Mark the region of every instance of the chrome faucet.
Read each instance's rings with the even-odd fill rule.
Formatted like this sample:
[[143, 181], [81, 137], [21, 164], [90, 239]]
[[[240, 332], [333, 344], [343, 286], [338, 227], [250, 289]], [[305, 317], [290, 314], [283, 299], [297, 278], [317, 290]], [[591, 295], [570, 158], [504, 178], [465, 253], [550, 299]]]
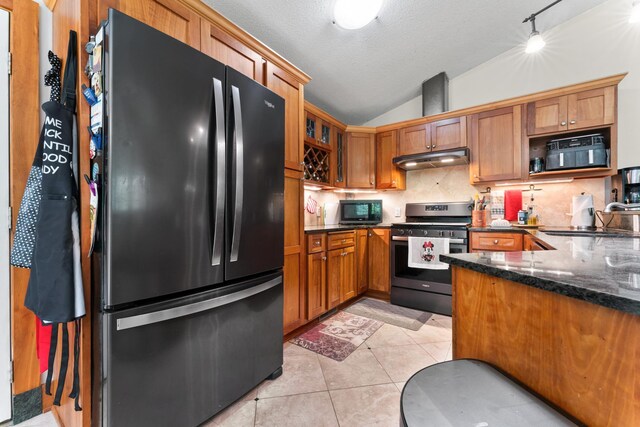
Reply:
[[606, 213], [610, 213], [612, 212], [614, 208], [618, 208], [620, 210], [631, 210], [640, 209], [640, 203], [636, 203], [628, 204], [617, 202], [613, 202], [608, 204], [605, 208], [603, 212]]

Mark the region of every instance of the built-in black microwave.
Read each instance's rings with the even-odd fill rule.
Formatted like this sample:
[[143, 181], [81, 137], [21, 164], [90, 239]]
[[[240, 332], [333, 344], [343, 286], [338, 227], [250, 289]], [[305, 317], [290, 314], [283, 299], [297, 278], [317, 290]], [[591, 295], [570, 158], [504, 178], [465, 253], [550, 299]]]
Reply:
[[383, 213], [382, 212], [382, 200], [340, 200], [340, 224], [377, 224], [382, 222]]

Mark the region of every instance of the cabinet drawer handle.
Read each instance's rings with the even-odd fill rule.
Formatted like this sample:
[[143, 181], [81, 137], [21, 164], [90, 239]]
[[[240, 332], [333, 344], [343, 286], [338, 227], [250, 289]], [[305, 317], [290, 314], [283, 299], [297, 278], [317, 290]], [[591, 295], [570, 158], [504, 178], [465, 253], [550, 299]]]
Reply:
[[570, 124], [575, 124], [576, 122], [576, 120], [572, 120], [571, 119]]
[[347, 239], [342, 239], [342, 243], [346, 243], [347, 241]]
[[497, 245], [499, 242], [500, 241], [496, 239], [496, 241], [495, 239], [493, 243]]
[[321, 244], [321, 242], [319, 241], [315, 241], [314, 244], [316, 246], [320, 246]]
[[567, 122], [566, 121], [562, 121], [561, 124], [561, 126], [566, 126], [567, 124]]

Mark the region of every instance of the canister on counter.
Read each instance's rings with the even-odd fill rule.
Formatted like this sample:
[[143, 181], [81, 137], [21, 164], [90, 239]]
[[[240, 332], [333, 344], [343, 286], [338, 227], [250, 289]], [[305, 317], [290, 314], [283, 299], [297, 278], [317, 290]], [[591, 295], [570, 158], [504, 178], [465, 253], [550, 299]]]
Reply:
[[519, 210], [518, 213], [518, 224], [526, 225], [528, 221], [528, 211], [524, 210]]

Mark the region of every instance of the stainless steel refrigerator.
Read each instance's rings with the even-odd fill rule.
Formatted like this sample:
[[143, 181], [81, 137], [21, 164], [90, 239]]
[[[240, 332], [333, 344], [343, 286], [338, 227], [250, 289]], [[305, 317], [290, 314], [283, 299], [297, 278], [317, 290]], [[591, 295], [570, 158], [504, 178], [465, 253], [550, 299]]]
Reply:
[[195, 426], [207, 420], [267, 378], [279, 376], [282, 363], [282, 295], [284, 175], [284, 100], [249, 78], [194, 49], [119, 12], [111, 10], [104, 26], [103, 55], [104, 88], [103, 149], [94, 160], [101, 185], [98, 237], [94, 258], [94, 297], [93, 421], [95, 425], [122, 426]]

